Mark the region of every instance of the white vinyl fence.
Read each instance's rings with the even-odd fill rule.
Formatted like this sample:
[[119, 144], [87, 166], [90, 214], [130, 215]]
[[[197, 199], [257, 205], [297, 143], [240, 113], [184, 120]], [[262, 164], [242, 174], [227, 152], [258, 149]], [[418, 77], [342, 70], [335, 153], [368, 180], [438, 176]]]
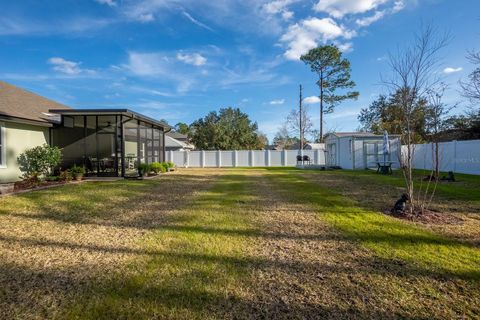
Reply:
[[297, 165], [297, 155], [301, 154], [309, 157], [313, 165], [325, 165], [325, 159], [324, 150], [319, 150], [285, 150], [281, 151], [267, 150], [247, 150], [225, 151], [167, 151], [166, 154], [167, 161], [172, 161], [177, 167], [259, 167], [282, 166], [293, 166]]
[[[467, 141], [454, 141], [439, 143], [439, 163], [441, 171], [452, 171], [458, 173], [476, 174], [480, 176], [480, 140], [471, 140]], [[419, 144], [415, 145], [413, 166], [417, 169], [422, 169], [431, 170], [434, 157], [434, 149], [431, 143], [427, 144]], [[401, 151], [405, 152], [405, 146], [403, 146]]]

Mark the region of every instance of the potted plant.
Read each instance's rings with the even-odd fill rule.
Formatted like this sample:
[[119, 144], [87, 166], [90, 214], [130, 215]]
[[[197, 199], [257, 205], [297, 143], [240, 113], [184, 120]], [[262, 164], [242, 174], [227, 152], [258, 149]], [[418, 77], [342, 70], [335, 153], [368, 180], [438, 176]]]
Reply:
[[144, 176], [150, 172], [150, 166], [148, 164], [144, 163], [140, 163], [138, 166], [138, 172], [139, 176], [143, 178]]
[[85, 168], [82, 166], [76, 166], [74, 163], [74, 166], [70, 169], [70, 173], [71, 173], [73, 178], [77, 181], [81, 181], [82, 180], [85, 173]]

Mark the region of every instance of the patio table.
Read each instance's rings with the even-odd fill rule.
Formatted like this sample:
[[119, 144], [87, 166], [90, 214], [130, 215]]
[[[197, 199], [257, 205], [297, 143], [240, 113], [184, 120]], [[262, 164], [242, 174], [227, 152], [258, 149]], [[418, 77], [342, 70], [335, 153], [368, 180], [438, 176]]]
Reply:
[[380, 162], [377, 162], [377, 173], [386, 174], [392, 174], [392, 164], [395, 162], [391, 161], [384, 161]]

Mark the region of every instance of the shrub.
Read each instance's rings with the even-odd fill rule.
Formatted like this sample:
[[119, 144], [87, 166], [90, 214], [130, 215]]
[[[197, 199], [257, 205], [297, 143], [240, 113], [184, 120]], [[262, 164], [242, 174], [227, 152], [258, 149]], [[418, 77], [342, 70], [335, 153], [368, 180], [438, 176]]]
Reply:
[[138, 166], [138, 171], [140, 176], [142, 176], [149, 173], [151, 170], [149, 165], [145, 163], [140, 163]]
[[79, 176], [83, 176], [85, 173], [86, 172], [84, 167], [82, 166], [76, 166], [74, 163], [74, 165], [70, 170], [71, 173], [73, 177]]
[[172, 162], [166, 162], [166, 164], [169, 169], [173, 169], [175, 166], [176, 165]]
[[38, 180], [40, 176], [46, 177], [50, 175], [52, 171], [55, 166], [59, 165], [62, 159], [62, 155], [61, 150], [57, 147], [52, 147], [45, 144], [44, 145], [35, 147], [27, 150], [18, 157], [17, 161], [23, 174], [23, 179], [33, 179]]
[[150, 164], [150, 170], [157, 174], [164, 171], [162, 171], [162, 170], [164, 166], [160, 163], [158, 162], [154, 162]]
[[68, 182], [72, 180], [72, 175], [71, 171], [67, 169], [68, 170], [61, 171], [60, 174], [59, 180], [61, 181]]

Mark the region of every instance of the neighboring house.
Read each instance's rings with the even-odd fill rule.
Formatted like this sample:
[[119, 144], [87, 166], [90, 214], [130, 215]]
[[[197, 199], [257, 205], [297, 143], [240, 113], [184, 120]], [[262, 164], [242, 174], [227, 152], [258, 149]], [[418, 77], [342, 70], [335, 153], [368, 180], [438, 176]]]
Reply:
[[[327, 134], [325, 138], [326, 152], [326, 164], [329, 166], [337, 166], [346, 169], [358, 169], [373, 168], [377, 166], [377, 162], [383, 161], [383, 135], [377, 135], [367, 132], [340, 132]], [[393, 161], [392, 167], [399, 167], [399, 160], [401, 149], [401, 143], [398, 135], [389, 135], [390, 147], [390, 154], [387, 156], [386, 161]]]
[[70, 168], [73, 164], [86, 166], [88, 175], [103, 176], [126, 176], [130, 174], [136, 174], [139, 163], [150, 163], [156, 161], [165, 161], [165, 134], [171, 130], [169, 126], [127, 109], [74, 109], [6, 83], [0, 81], [0, 183], [12, 182], [18, 180], [21, 174], [16, 158], [27, 149], [47, 143], [61, 148], [63, 155], [62, 168]]
[[165, 150], [168, 151], [177, 151], [194, 150], [195, 146], [188, 142], [188, 136], [177, 132], [171, 131], [165, 135]]

